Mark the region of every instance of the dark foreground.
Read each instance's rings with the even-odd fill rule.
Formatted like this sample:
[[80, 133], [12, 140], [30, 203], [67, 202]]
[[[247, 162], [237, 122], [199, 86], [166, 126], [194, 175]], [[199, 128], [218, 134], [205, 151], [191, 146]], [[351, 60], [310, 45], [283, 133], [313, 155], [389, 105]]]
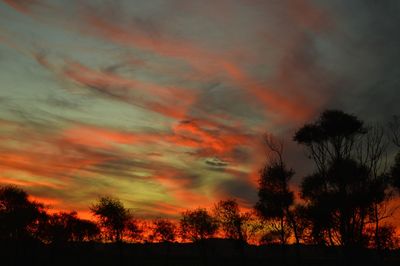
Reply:
[[94, 265], [98, 266], [107, 265], [134, 265], [143, 266], [152, 265], [175, 266], [186, 265], [190, 266], [245, 265], [302, 265], [306, 266], [323, 265], [400, 265], [400, 250], [377, 253], [373, 250], [351, 250], [347, 251], [337, 248], [326, 248], [314, 246], [287, 246], [285, 250], [278, 246], [241, 246], [234, 242], [226, 240], [208, 240], [207, 242], [196, 244], [189, 243], [185, 244], [172, 243], [156, 244], [112, 244], [90, 243], [73, 243], [61, 245], [45, 245], [38, 243], [1, 243], [0, 258], [0, 265], [69, 265]]

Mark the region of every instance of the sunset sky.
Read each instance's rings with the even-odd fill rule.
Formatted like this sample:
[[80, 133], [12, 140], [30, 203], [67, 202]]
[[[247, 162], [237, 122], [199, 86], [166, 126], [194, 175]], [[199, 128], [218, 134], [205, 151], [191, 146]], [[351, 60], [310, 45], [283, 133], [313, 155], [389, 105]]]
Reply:
[[400, 114], [400, 33], [400, 1], [365, 0], [361, 1], [295, 0], [221, 0], [197, 1], [175, 0], [127, 1], [41, 0], [0, 0], [0, 183], [18, 185], [56, 210], [76, 210], [83, 216], [88, 216], [88, 206], [103, 194], [117, 196], [140, 217], [175, 217], [183, 210], [200, 206], [208, 207], [221, 198], [235, 197], [244, 206], [251, 207], [257, 199], [257, 174], [266, 157], [260, 142], [265, 131], [285, 138], [287, 164], [295, 169], [294, 187], [308, 170], [310, 164], [301, 148], [291, 141], [294, 131], [303, 124], [314, 119], [325, 108], [341, 109], [358, 116], [368, 122], [378, 121], [383, 123], [395, 114]]

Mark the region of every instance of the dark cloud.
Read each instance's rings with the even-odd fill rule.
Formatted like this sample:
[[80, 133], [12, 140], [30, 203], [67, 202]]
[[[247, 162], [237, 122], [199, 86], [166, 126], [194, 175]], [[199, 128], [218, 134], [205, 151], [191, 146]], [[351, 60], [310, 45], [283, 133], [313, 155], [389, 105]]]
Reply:
[[329, 102], [330, 107], [343, 108], [369, 121], [379, 121], [386, 120], [394, 114], [400, 112], [399, 102], [400, 98], [399, 88], [400, 66], [400, 55], [399, 51], [400, 43], [400, 36], [397, 31], [400, 24], [400, 1], [382, 1], [368, 0], [366, 1], [357, 1], [335, 2], [331, 7], [336, 19], [336, 27], [329, 37], [331, 42], [330, 46], [333, 50], [328, 49], [324, 51], [325, 55], [331, 53], [336, 59], [332, 69], [338, 73], [341, 78], [337, 86], [337, 91]]
[[249, 206], [255, 203], [257, 199], [257, 189], [251, 184], [247, 180], [237, 179], [226, 180], [221, 182], [216, 186], [215, 190], [218, 195], [222, 198], [235, 198], [245, 201]]
[[215, 158], [207, 158], [205, 161], [205, 163], [211, 167], [211, 169], [215, 169], [219, 170], [224, 168], [229, 165], [229, 163], [218, 158], [214, 157]]

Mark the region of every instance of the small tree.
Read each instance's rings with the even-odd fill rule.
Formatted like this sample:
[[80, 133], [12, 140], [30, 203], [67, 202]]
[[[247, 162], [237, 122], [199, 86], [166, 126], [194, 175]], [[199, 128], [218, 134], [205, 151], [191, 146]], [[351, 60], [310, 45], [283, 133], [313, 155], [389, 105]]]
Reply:
[[91, 212], [99, 219], [100, 226], [104, 229], [109, 240], [117, 242], [122, 242], [123, 233], [126, 227], [127, 223], [131, 217], [129, 211], [123, 206], [122, 202], [118, 199], [113, 198], [109, 197], [101, 197], [97, 203], [93, 204], [90, 208]]
[[159, 242], [174, 242], [176, 238], [176, 234], [177, 230], [176, 225], [170, 221], [165, 219], [157, 219], [153, 221], [152, 231], [152, 235], [151, 233], [150, 238], [152, 241]]
[[182, 213], [182, 217], [180, 221], [180, 226], [181, 234], [183, 239], [189, 239], [194, 242], [201, 241], [213, 236], [218, 228], [218, 225], [214, 218], [210, 215], [206, 209], [199, 208], [194, 210], [188, 210]]
[[126, 234], [129, 240], [133, 242], [139, 242], [143, 240], [143, 233], [144, 231], [141, 225], [138, 220], [131, 218], [126, 224]]
[[[267, 147], [268, 161], [265, 166], [260, 172], [259, 187], [259, 191], [258, 193], [259, 199], [255, 206], [255, 208], [260, 217], [270, 222], [278, 221], [278, 225], [275, 229], [275, 231], [279, 232], [279, 238], [282, 245], [286, 244], [288, 237], [289, 228], [296, 225], [292, 221], [290, 211], [291, 206], [294, 204], [294, 196], [293, 192], [289, 190], [288, 183], [294, 174], [293, 170], [287, 168], [283, 160], [283, 142], [277, 140], [271, 135], [265, 135], [265, 142]], [[298, 241], [297, 236], [295, 241]]]
[[54, 243], [77, 242], [88, 241], [96, 239], [100, 232], [96, 224], [88, 220], [80, 219], [75, 211], [67, 213], [68, 212], [61, 212], [53, 214], [48, 217], [47, 225], [44, 230], [45, 230], [45, 240], [49, 242]]
[[246, 223], [251, 219], [249, 213], [241, 213], [237, 201], [232, 199], [227, 200], [222, 200], [217, 203], [214, 208], [215, 217], [223, 231], [224, 231], [225, 237], [243, 242], [246, 242], [246, 236], [245, 227]]
[[76, 221], [75, 226], [74, 235], [73, 237], [74, 241], [80, 242], [85, 241], [92, 241], [97, 240], [100, 234], [100, 231], [96, 223], [92, 222], [92, 221], [84, 219], [79, 219], [79, 217]]

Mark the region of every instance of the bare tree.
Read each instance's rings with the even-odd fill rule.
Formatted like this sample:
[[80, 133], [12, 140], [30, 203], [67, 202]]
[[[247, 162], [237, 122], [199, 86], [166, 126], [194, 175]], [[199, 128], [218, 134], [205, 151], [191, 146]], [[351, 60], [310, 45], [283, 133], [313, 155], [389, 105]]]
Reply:
[[369, 213], [363, 213], [363, 217], [369, 216], [369, 223], [374, 223], [374, 238], [375, 242], [374, 246], [380, 251], [382, 242], [381, 237], [380, 222], [385, 219], [391, 216], [394, 210], [387, 207], [392, 195], [389, 189], [390, 182], [386, 173], [388, 167], [387, 150], [389, 143], [385, 133], [384, 127], [378, 124], [376, 124], [371, 126], [367, 127], [367, 132], [360, 140], [357, 144], [356, 151], [356, 157], [360, 164], [364, 165], [368, 169], [369, 175], [369, 181], [372, 193], [371, 194], [373, 200], [372, 205], [373, 205]]
[[269, 221], [278, 220], [279, 222], [275, 229], [275, 231], [279, 232], [280, 238], [281, 245], [285, 245], [290, 231], [293, 227], [296, 243], [299, 243], [297, 232], [296, 224], [291, 213], [291, 208], [294, 203], [294, 193], [289, 188], [289, 182], [294, 174], [293, 170], [286, 167], [283, 157], [284, 145], [283, 141], [276, 138], [270, 134], [266, 134], [264, 138], [267, 155], [267, 162], [263, 169], [260, 172], [259, 187], [259, 191], [258, 193], [259, 199], [255, 206], [255, 208], [261, 217]]
[[400, 116], [393, 116], [392, 120], [389, 123], [389, 127], [391, 135], [391, 139], [396, 146], [400, 148]]

